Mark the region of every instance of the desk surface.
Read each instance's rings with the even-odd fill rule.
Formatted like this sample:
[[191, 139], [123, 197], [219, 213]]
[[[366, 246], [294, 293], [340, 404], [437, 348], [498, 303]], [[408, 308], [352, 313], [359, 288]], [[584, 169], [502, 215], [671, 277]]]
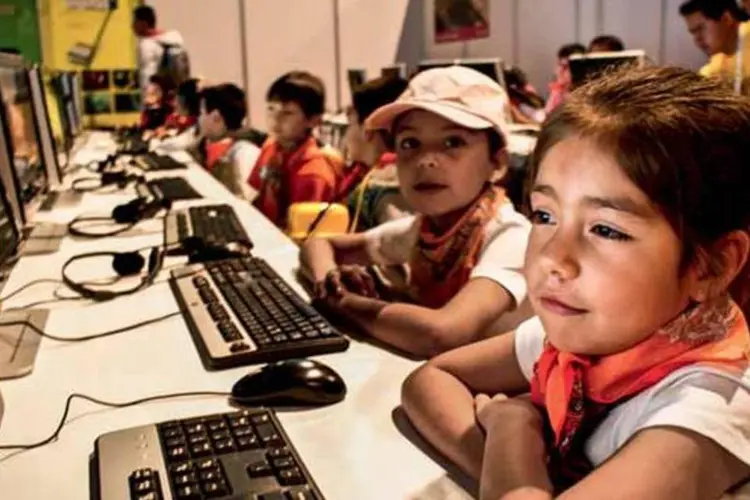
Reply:
[[[330, 407], [294, 412], [279, 412], [280, 419], [327, 499], [369, 500], [412, 498], [450, 499], [470, 498], [439, 465], [410, 441], [416, 438], [398, 409], [401, 382], [417, 363], [355, 339], [347, 352], [318, 357], [341, 374], [349, 389], [344, 402]], [[216, 372], [205, 372], [183, 319], [174, 317], [160, 323], [104, 339], [78, 343], [60, 343], [43, 338], [33, 373], [25, 378], [0, 382], [6, 410], [0, 431], [0, 443], [32, 443], [47, 437], [55, 428], [63, 412], [66, 397], [75, 392], [117, 403], [163, 393], [207, 390], [230, 391], [232, 384], [252, 368], [240, 368]], [[232, 410], [225, 397], [204, 397], [168, 400], [122, 409], [103, 408], [79, 401], [74, 402], [67, 423], [57, 441], [35, 450], [0, 453], [0, 498], [13, 500], [82, 499], [89, 496], [88, 463], [95, 439], [105, 432], [171, 419]], [[169, 266], [181, 264], [185, 258], [168, 258], [156, 284], [138, 294], [95, 305], [87, 301], [53, 304], [46, 330], [53, 334], [75, 336], [106, 331], [179, 310], [166, 281]], [[298, 248], [282, 233], [246, 203], [234, 197], [199, 166], [194, 164], [183, 174], [206, 198], [196, 203], [230, 202], [255, 243], [255, 254], [266, 259], [300, 294], [306, 293], [294, 280]], [[70, 255], [99, 250], [131, 250], [162, 243], [161, 221], [142, 222], [133, 234], [99, 240], [66, 239], [59, 252], [51, 255], [21, 258], [5, 287], [5, 293], [38, 278], [59, 279], [61, 266]], [[82, 213], [108, 213], [113, 206], [134, 196], [134, 192], [107, 195], [87, 194], [78, 208], [37, 214], [37, 220], [63, 223]], [[55, 284], [39, 284], [10, 299], [5, 309], [54, 298]], [[97, 133], [77, 155], [76, 164], [103, 157], [115, 146], [107, 137]], [[105, 258], [71, 270], [71, 275], [80, 278], [112, 276], [111, 259]], [[190, 158], [176, 154], [178, 160], [188, 162]]]

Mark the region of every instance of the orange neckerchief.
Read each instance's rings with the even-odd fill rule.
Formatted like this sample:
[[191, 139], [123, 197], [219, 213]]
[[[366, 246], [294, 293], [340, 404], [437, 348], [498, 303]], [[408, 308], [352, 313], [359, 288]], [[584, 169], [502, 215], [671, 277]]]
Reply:
[[206, 162], [205, 166], [208, 171], [212, 172], [218, 163], [227, 153], [233, 144], [233, 139], [226, 137], [217, 141], [211, 141], [207, 140], [205, 148], [206, 150]]
[[443, 306], [455, 296], [466, 283], [478, 259], [484, 240], [484, 230], [487, 223], [496, 215], [498, 207], [505, 202], [505, 194], [501, 188], [489, 184], [475, 202], [469, 207], [459, 221], [445, 233], [438, 235], [431, 232], [429, 219], [425, 218], [421, 221], [417, 246], [409, 263], [411, 270], [411, 284], [420, 303], [427, 307], [438, 308]]
[[293, 151], [285, 151], [276, 140], [270, 139], [264, 147], [257, 164], [262, 165], [260, 174], [261, 178], [261, 188], [253, 204], [263, 212], [267, 214], [276, 214], [272, 219], [277, 226], [286, 227], [286, 212], [289, 206], [290, 195], [289, 191], [289, 175], [300, 162], [306, 161], [320, 152], [315, 137], [310, 136]]
[[639, 344], [623, 352], [596, 358], [561, 352], [548, 343], [535, 366], [531, 386], [532, 401], [544, 409], [548, 422], [548, 444], [550, 476], [556, 486], [571, 486], [592, 470], [583, 453], [585, 441], [611, 408], [653, 386], [675, 371], [688, 365], [699, 364], [739, 371], [747, 369], [749, 340], [747, 323], [740, 309], [727, 295], [708, 304], [700, 304], [679, 316]]

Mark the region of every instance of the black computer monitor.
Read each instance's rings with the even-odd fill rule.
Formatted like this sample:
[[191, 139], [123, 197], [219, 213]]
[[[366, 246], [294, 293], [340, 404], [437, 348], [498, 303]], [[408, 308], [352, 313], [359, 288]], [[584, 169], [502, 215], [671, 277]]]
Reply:
[[625, 65], [633, 65], [637, 67], [645, 65], [647, 61], [645, 51], [641, 50], [629, 50], [625, 51], [592, 53], [586, 54], [577, 54], [570, 56], [569, 61], [573, 88], [577, 87], [587, 82], [608, 70], [616, 68]]
[[395, 64], [384, 67], [381, 70], [381, 76], [391, 78], [398, 78], [407, 79], [407, 68], [405, 63], [395, 63]]
[[0, 95], [3, 104], [10, 140], [9, 148], [13, 156], [13, 164], [19, 188], [19, 197], [26, 208], [40, 194], [47, 188], [47, 180], [40, 143], [39, 134], [34, 114], [27, 69], [24, 65], [22, 58], [6, 54], [0, 54]]
[[[5, 216], [9, 216], [16, 230], [16, 235], [19, 235], [23, 229], [25, 218], [22, 204], [18, 194], [18, 184], [13, 167], [12, 155], [9, 143], [9, 129], [7, 125], [5, 114], [1, 105], [0, 107], [0, 183], [1, 191], [0, 196], [4, 204]], [[0, 241], [0, 254], [4, 254], [3, 250], [4, 246]]]
[[63, 176], [49, 118], [49, 114], [44, 89], [44, 84], [40, 66], [36, 65], [28, 70], [28, 77], [31, 94], [32, 105], [38, 133], [40, 150], [49, 186], [52, 187], [57, 187], [61, 185]]
[[347, 73], [350, 95], [352, 95], [357, 88], [362, 85], [366, 82], [366, 69], [348, 69]]

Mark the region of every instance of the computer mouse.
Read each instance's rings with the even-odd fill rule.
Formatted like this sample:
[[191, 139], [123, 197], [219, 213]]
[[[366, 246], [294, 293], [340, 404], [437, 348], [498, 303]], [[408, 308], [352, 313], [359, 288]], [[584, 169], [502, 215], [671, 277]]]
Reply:
[[246, 375], [234, 384], [231, 393], [232, 401], [241, 406], [256, 406], [260, 405], [277, 406], [320, 406], [336, 403], [344, 399], [347, 387], [341, 377], [330, 367], [320, 362], [307, 359], [292, 359], [268, 364], [258, 371]]

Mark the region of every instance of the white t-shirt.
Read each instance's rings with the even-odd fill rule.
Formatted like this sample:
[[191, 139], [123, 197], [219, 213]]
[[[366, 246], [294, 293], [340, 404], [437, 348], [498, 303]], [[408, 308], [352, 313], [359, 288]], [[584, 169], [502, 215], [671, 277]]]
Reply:
[[[586, 456], [596, 468], [613, 455], [639, 431], [650, 427], [667, 426], [687, 429], [712, 440], [744, 463], [750, 465], [750, 369], [741, 376], [714, 368], [695, 365], [677, 370], [657, 384], [613, 409], [588, 440], [585, 446]], [[542, 353], [545, 336], [542, 323], [538, 317], [533, 317], [519, 326], [515, 334], [515, 353], [521, 369], [527, 379], [531, 380], [534, 364]]]
[[[512, 329], [529, 316], [529, 309], [526, 302], [527, 288], [523, 274], [524, 256], [531, 227], [529, 221], [522, 215], [516, 211], [510, 201], [500, 205], [495, 216], [485, 227], [484, 241], [476, 265], [470, 274], [470, 278], [489, 278], [504, 287], [520, 306], [514, 311], [503, 316], [493, 327], [498, 333]], [[365, 232], [368, 253], [373, 262], [380, 265], [395, 265], [408, 263], [417, 244], [422, 215], [410, 215], [378, 226]]]
[[247, 182], [252, 169], [256, 162], [260, 153], [260, 148], [248, 141], [244, 140], [236, 140], [232, 145], [224, 156], [217, 164], [212, 173], [218, 179], [235, 195], [249, 201], [254, 199], [257, 193]]

